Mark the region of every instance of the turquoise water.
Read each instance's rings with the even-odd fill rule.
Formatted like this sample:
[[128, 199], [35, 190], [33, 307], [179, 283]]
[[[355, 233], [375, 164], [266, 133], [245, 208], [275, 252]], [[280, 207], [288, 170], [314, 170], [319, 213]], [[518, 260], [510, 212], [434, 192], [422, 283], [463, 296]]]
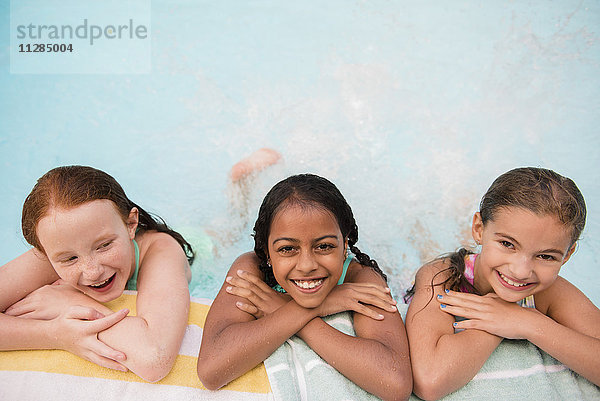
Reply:
[[[135, 202], [159, 214], [202, 249], [194, 269], [193, 295], [212, 298], [223, 281], [226, 270], [237, 255], [252, 248], [251, 229], [262, 197], [274, 183], [292, 173], [311, 172], [328, 177], [339, 186], [354, 210], [360, 230], [359, 246], [382, 264], [396, 295], [409, 285], [415, 270], [426, 260], [469, 242], [469, 224], [480, 198], [495, 177], [513, 167], [525, 165], [549, 167], [576, 180], [588, 204], [588, 222], [577, 252], [561, 272], [600, 306], [599, 254], [600, 248], [600, 187], [597, 177], [600, 164], [600, 40], [600, 5], [594, 1], [516, 2], [434, 1], [412, 2], [309, 1], [293, 4], [266, 1], [250, 2], [151, 1], [151, 72], [146, 74], [10, 74], [9, 2], [0, 3], [2, 33], [0, 40], [0, 221], [0, 265], [28, 249], [20, 233], [20, 208], [37, 178], [55, 165], [88, 164], [112, 173]], [[280, 151], [284, 161], [239, 188], [228, 184], [228, 171], [235, 162], [264, 145]], [[61, 19], [59, 12], [47, 18]]]

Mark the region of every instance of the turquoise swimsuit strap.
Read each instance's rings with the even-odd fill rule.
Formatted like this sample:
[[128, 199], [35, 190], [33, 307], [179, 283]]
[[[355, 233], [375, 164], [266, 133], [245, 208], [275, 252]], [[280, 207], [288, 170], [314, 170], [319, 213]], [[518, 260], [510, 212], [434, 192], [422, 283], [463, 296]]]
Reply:
[[349, 254], [346, 259], [343, 265], [343, 270], [340, 278], [337, 284], [338, 285], [340, 285], [344, 283], [345, 278], [349, 265], [351, 262], [353, 258], [352, 255]]
[[137, 290], [137, 281], [139, 269], [139, 248], [137, 243], [134, 238], [133, 240], [132, 238], [133, 245], [134, 243], [135, 257], [135, 270], [132, 277], [128, 280], [126, 288], [130, 290]]
[[[348, 268], [353, 258], [352, 255], [348, 255], [345, 261], [344, 261], [342, 273], [339, 280], [338, 281], [337, 285], [340, 285], [344, 283]], [[278, 284], [276, 284], [276, 285], [272, 287], [275, 291], [283, 293], [287, 292]]]

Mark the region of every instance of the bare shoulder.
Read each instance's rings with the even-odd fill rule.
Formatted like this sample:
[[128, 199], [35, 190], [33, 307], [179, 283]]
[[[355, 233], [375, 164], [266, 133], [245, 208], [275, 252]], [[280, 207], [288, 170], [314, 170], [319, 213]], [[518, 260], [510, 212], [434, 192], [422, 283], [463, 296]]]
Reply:
[[557, 322], [565, 326], [587, 335], [600, 338], [600, 309], [596, 306], [576, 287], [566, 279], [559, 276], [553, 284], [545, 290], [535, 294], [536, 309], [545, 314]]
[[350, 265], [348, 270], [347, 275], [345, 282], [358, 283], [368, 283], [381, 285], [385, 286], [387, 285], [385, 281], [381, 275], [370, 267], [362, 265], [357, 260], [353, 260]]
[[187, 265], [187, 258], [180, 244], [169, 234], [155, 231], [150, 231], [144, 233], [136, 239], [139, 245], [140, 257], [140, 266], [145, 265], [152, 264], [156, 261], [160, 261], [162, 265], [167, 261], [166, 266], [179, 266], [182, 264]]
[[450, 264], [448, 258], [439, 258], [441, 259], [436, 259], [424, 265], [417, 270], [415, 278], [415, 291], [422, 289], [425, 287], [431, 289], [433, 287], [439, 286], [451, 275], [449, 270]]
[[184, 251], [178, 242], [168, 234], [152, 231], [144, 233], [135, 238], [139, 248], [139, 272], [137, 285], [138, 295], [147, 294], [155, 294], [168, 291], [172, 294], [179, 294], [182, 298], [189, 297], [187, 274], [189, 267], [188, 261]]
[[149, 231], [144, 233], [138, 241], [140, 248], [140, 252], [147, 250], [152, 250], [152, 251], [177, 249], [182, 251], [182, 248], [175, 238], [170, 235], [166, 233], [153, 231]]
[[584, 293], [566, 279], [560, 276], [558, 276], [554, 283], [546, 289], [540, 292], [535, 294], [536, 308], [549, 316], [556, 315], [559, 311], [564, 310], [571, 312], [579, 311], [580, 312], [584, 309], [591, 307], [598, 310]]
[[430, 330], [431, 333], [436, 332], [446, 332], [446, 326], [451, 328], [450, 324], [454, 319], [452, 316], [444, 312], [440, 311], [439, 303], [433, 298], [438, 295], [443, 295], [444, 289], [444, 282], [449, 278], [451, 273], [449, 270], [450, 264], [448, 259], [444, 258], [440, 258], [424, 265], [417, 271], [414, 286], [414, 293], [407, 312], [406, 323], [407, 329], [413, 329], [417, 331], [424, 329]]
[[230, 273], [234, 273], [238, 270], [245, 270], [252, 273], [257, 274], [260, 272], [259, 266], [260, 260], [254, 252], [246, 252], [236, 258], [229, 270]]

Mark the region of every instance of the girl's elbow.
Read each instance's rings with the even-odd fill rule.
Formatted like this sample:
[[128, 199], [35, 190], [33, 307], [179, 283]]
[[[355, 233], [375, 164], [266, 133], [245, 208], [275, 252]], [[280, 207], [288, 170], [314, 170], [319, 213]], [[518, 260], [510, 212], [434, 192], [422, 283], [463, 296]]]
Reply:
[[164, 352], [164, 350], [155, 350], [148, 353], [143, 362], [139, 364], [140, 366], [133, 372], [146, 381], [152, 383], [160, 381], [169, 374], [175, 362], [175, 355], [171, 355]]
[[198, 377], [202, 385], [207, 389], [212, 391], [217, 390], [228, 383], [223, 382], [218, 375], [214, 374], [214, 372], [210, 372], [205, 369], [198, 367], [197, 372]]
[[143, 372], [140, 372], [139, 376], [146, 381], [151, 383], [155, 383], [163, 379], [170, 373], [172, 368], [175, 363], [175, 358], [173, 357], [157, 354], [155, 357], [148, 360], [143, 369]]
[[415, 375], [414, 379], [413, 388], [414, 393], [420, 398], [426, 401], [438, 400], [443, 397], [449, 393], [449, 391], [441, 385], [440, 381], [432, 374], [429, 376], [419, 378]]
[[223, 382], [222, 377], [219, 373], [218, 367], [212, 365], [205, 360], [200, 356], [199, 357], [197, 363], [197, 374], [200, 381], [205, 388], [212, 391], [217, 390], [228, 383]]
[[404, 401], [408, 400], [411, 394], [413, 389], [413, 385], [412, 376], [409, 371], [407, 374], [401, 374], [395, 375], [387, 386], [386, 394], [382, 394], [381, 398], [385, 400], [396, 401]]

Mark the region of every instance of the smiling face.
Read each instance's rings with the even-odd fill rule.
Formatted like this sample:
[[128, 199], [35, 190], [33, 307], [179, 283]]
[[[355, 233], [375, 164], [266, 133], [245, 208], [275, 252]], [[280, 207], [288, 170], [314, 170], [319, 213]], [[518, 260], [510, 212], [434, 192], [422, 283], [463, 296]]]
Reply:
[[133, 242], [138, 216], [137, 209], [131, 209], [127, 226], [111, 200], [95, 200], [69, 209], [53, 208], [37, 224], [37, 234], [47, 256], [58, 275], [72, 286], [100, 302], [105, 302], [115, 299], [122, 294], [127, 281], [135, 270], [135, 260]]
[[547, 288], [554, 283], [562, 265], [569, 259], [576, 245], [571, 246], [571, 231], [555, 217], [550, 215], [538, 215], [523, 208], [511, 207], [500, 209], [495, 213], [494, 220], [490, 220], [484, 225], [478, 212], [474, 217], [472, 230], [474, 239], [482, 245], [481, 252], [475, 262], [475, 286], [482, 295], [492, 291], [506, 301], [515, 302]]
[[345, 242], [335, 217], [329, 211], [315, 207], [293, 204], [284, 207], [276, 214], [271, 224], [268, 240], [268, 255], [273, 268], [273, 272], [276, 280], [299, 305], [308, 308], [318, 307], [337, 283], [341, 275], [344, 258]]

